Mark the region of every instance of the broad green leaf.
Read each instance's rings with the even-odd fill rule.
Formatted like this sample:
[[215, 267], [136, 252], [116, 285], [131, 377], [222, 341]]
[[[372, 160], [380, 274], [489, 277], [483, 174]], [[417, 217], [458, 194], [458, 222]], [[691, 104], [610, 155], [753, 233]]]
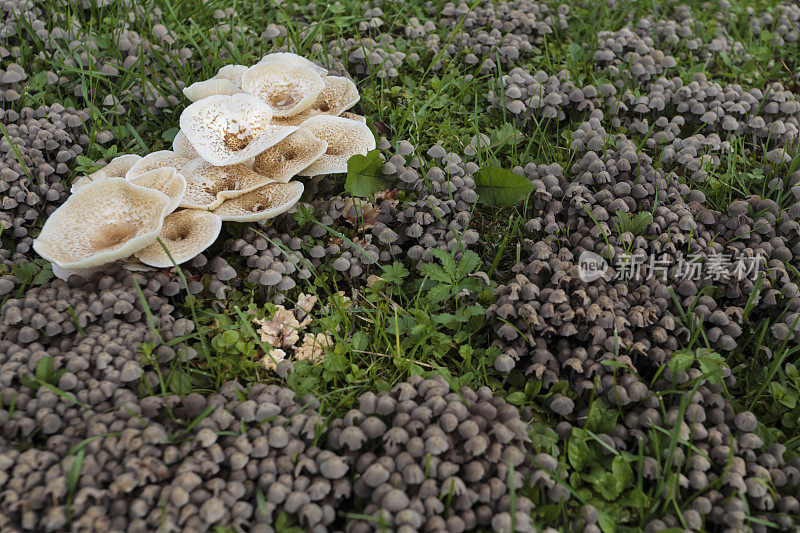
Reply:
[[511, 404], [519, 406], [524, 404], [526, 400], [525, 394], [521, 391], [517, 391], [508, 395], [507, 400]]
[[498, 167], [488, 167], [478, 171], [475, 176], [476, 188], [481, 202], [493, 206], [512, 206], [527, 199], [534, 188], [533, 184], [525, 177]]
[[348, 168], [344, 189], [354, 196], [361, 197], [371, 197], [380, 190], [386, 188], [386, 184], [381, 176], [382, 163], [379, 150], [375, 149], [367, 153], [366, 156], [358, 154], [354, 155], [349, 159], [347, 164]]
[[608, 408], [602, 400], [596, 399], [591, 403], [587, 416], [585, 428], [596, 433], [610, 433], [616, 424], [617, 416], [617, 412]]
[[622, 489], [632, 486], [634, 479], [634, 473], [629, 463], [629, 459], [622, 455], [614, 456], [612, 463], [612, 473], [620, 482]]

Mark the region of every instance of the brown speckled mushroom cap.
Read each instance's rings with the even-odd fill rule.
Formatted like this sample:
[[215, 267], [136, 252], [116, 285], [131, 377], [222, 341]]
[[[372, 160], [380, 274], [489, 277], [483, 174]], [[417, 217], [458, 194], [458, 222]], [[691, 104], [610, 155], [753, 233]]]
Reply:
[[302, 183], [296, 181], [287, 183], [270, 183], [252, 191], [224, 202], [214, 212], [224, 221], [252, 222], [269, 219], [285, 212], [295, 205], [302, 195], [304, 188]]
[[192, 145], [183, 131], [179, 131], [173, 140], [172, 149], [175, 153], [191, 160], [199, 157], [199, 155]]
[[242, 89], [259, 98], [268, 104], [276, 117], [287, 117], [299, 114], [309, 108], [316, 100], [325, 87], [325, 82], [318, 72], [309, 67], [300, 65], [291, 65], [283, 62], [269, 61], [252, 66], [244, 75], [242, 79]]
[[139, 186], [160, 191], [167, 195], [171, 199], [166, 212], [172, 212], [177, 208], [185, 194], [187, 186], [186, 181], [182, 174], [178, 173], [176, 169], [172, 167], [165, 167], [151, 170], [137, 176], [128, 181]]
[[347, 162], [350, 157], [356, 154], [365, 155], [376, 147], [376, 142], [371, 130], [364, 124], [349, 119], [327, 115], [316, 115], [303, 123], [302, 129], [310, 131], [314, 136], [328, 142], [326, 153], [305, 169], [298, 174], [302, 176], [312, 176], [322, 174], [347, 172]]
[[325, 87], [311, 106], [301, 113], [287, 117], [275, 117], [272, 123], [283, 125], [299, 125], [310, 117], [321, 114], [338, 116], [355, 105], [361, 99], [355, 83], [346, 77], [328, 76], [324, 78]]
[[243, 93], [230, 96], [212, 96], [192, 104], [183, 111], [180, 118], [180, 127], [198, 154], [209, 163], [219, 166], [231, 165], [244, 162], [266, 149], [282, 140], [297, 129], [296, 127], [270, 125], [272, 110], [264, 101], [252, 95]]
[[162, 192], [136, 185], [121, 178], [103, 178], [92, 182], [82, 187], [72, 195], [48, 218], [33, 245], [34, 250], [44, 258], [66, 269], [75, 269], [91, 267], [127, 257], [156, 240], [170, 203], [169, 197]]
[[[161, 268], [167, 268], [176, 264], [180, 264], [190, 260], [202, 252], [214, 242], [220, 233], [222, 222], [220, 217], [208, 211], [191, 209], [186, 209], [169, 214], [165, 219], [157, 241], [133, 254], [143, 263], [150, 266]], [[169, 255], [164, 249], [166, 245]]]
[[273, 181], [270, 177], [254, 171], [244, 164], [240, 164], [225, 166], [215, 166], [208, 163], [201, 158], [197, 158], [183, 167], [182, 171], [187, 183], [187, 190], [179, 206], [186, 208], [201, 209], [215, 209], [227, 199], [238, 196]]
[[301, 129], [297, 131], [279, 143], [259, 154], [255, 159], [253, 170], [279, 182], [286, 183], [293, 177], [313, 163], [324, 154], [327, 148], [327, 143], [313, 135], [310, 131]]

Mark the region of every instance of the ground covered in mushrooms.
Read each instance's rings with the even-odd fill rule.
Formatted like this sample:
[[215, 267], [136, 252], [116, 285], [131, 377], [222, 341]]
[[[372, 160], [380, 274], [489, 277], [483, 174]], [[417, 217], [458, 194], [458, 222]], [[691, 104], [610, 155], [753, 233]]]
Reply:
[[[789, 1], [540, 2], [529, 0], [228, 3], [193, 0], [0, 0], [0, 531], [586, 531], [762, 531], [800, 526], [800, 152], [800, 7]], [[340, 81], [342, 95], [355, 85], [361, 98], [353, 109], [324, 110], [368, 125], [377, 149], [350, 161], [346, 173], [292, 176], [304, 192], [292, 209], [262, 223], [229, 218], [210, 247], [174, 269], [114, 263], [94, 273], [60, 279], [33, 247], [47, 219], [89, 175], [123, 154], [145, 155], [188, 145], [179, 118], [208, 80], [277, 52], [295, 52]], [[197, 187], [191, 207], [215, 209], [219, 191]], [[280, 164], [283, 156], [265, 152], [242, 175]]]

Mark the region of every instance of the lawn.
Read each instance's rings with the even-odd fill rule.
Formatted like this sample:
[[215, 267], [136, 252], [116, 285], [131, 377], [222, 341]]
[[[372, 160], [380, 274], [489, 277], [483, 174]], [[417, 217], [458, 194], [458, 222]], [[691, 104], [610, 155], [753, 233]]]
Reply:
[[[0, 531], [648, 531], [792, 531], [800, 522], [800, 287], [800, 84], [800, 9], [796, 3], [767, 0], [596, 2], [505, 1], [253, 2], [230, 0], [9, 0], [0, 9]], [[129, 257], [70, 278], [40, 255], [48, 218], [89, 196], [77, 180], [100, 170], [115, 178], [110, 162], [123, 155], [187, 149], [201, 151], [184, 124], [191, 104], [183, 89], [216, 76], [227, 65], [250, 67], [275, 52], [291, 52], [310, 60], [319, 77], [351, 79], [360, 95], [344, 122], [373, 140], [336, 172], [290, 173], [302, 195], [288, 211], [258, 222], [229, 218], [194, 257], [154, 268]], [[80, 223], [63, 237], [83, 240]]]

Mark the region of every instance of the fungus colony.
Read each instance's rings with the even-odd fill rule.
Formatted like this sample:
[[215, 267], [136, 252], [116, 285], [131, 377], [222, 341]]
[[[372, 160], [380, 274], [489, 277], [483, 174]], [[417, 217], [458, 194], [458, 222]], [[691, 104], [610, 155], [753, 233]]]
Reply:
[[345, 112], [359, 101], [358, 89], [349, 78], [328, 75], [327, 71], [295, 53], [270, 53], [254, 66], [230, 65], [221, 68], [213, 78], [187, 86], [183, 92], [193, 102], [180, 115], [180, 130], [173, 140], [173, 149], [154, 152], [142, 157], [133, 154], [119, 156], [94, 173], [76, 180], [66, 201], [50, 215], [32, 246], [36, 252], [53, 264], [55, 274], [65, 279], [72, 273], [88, 273], [104, 264], [120, 260], [130, 268], [165, 268], [192, 260], [215, 242], [225, 221], [256, 222], [272, 219], [292, 208], [303, 194], [304, 184], [291, 178], [347, 172], [347, 159], [356, 154], [365, 155], [377, 145], [363, 117]]
[[[361, 394], [342, 416], [323, 419], [321, 400], [276, 385], [227, 383], [210, 395], [175, 395], [161, 388], [172, 364], [198, 358], [186, 339], [199, 326], [182, 316], [174, 298], [185, 288], [172, 271], [139, 272], [188, 260], [188, 292], [223, 299], [226, 288], [248, 281], [271, 289], [279, 312], [253, 324], [261, 340], [277, 347], [260, 363], [284, 378], [298, 360], [318, 361], [330, 340], [322, 333], [297, 333], [309, 317], [279, 299], [315, 269], [334, 271], [357, 290], [370, 283], [370, 265], [432, 261], [434, 248], [454, 252], [479, 246], [476, 175], [493, 130], [480, 131], [462, 145], [379, 139], [383, 178], [391, 187], [365, 202], [335, 196], [326, 178], [306, 182], [309, 208], [322, 223], [354, 238], [335, 239], [319, 224], [303, 230], [292, 216], [265, 227], [249, 224], [213, 258], [195, 252], [214, 240], [223, 220], [265, 220], [268, 191], [300, 187], [296, 178], [343, 170], [347, 139], [371, 140], [361, 118], [346, 111], [358, 99], [353, 83], [289, 53], [272, 54], [254, 68], [232, 65], [183, 90], [192, 103], [169, 152], [120, 156], [96, 173], [64, 186], [76, 159], [90, 142], [108, 143], [112, 132], [84, 133], [91, 111], [53, 104], [29, 108], [19, 43], [35, 34], [51, 52], [69, 48], [62, 73], [43, 72], [43, 81], [80, 97], [84, 88], [71, 70], [92, 69], [114, 79], [139, 64], [141, 51], [171, 58], [142, 72], [149, 81], [102, 100], [107, 113], [145, 108], [153, 114], [176, 104], [181, 86], [170, 64], [200, 68], [204, 59], [176, 46], [159, 10], [134, 4], [112, 55], [87, 27], [53, 28], [38, 2], [3, 3], [1, 59], [0, 82], [1, 118], [7, 133], [0, 141], [0, 224], [13, 247], [0, 249], [0, 296], [7, 296], [0, 315], [0, 531], [202, 531], [220, 528], [266, 532], [286, 517], [303, 530], [394, 531], [534, 530], [534, 521], [563, 510], [569, 531], [600, 532], [617, 500], [600, 498], [585, 481], [598, 465], [633, 455], [632, 474], [653, 505], [631, 521], [645, 530], [740, 531], [792, 530], [800, 513], [800, 459], [759, 402], [740, 401], [742, 369], [722, 367], [714, 380], [698, 361], [683, 369], [668, 366], [693, 335], [686, 323], [701, 324], [703, 342], [730, 361], [787, 364], [776, 350], [800, 339], [800, 293], [797, 276], [800, 247], [800, 172], [786, 164], [800, 127], [800, 106], [794, 86], [713, 74], [753, 62], [752, 49], [732, 38], [744, 28], [797, 55], [800, 9], [795, 2], [737, 13], [726, 0], [714, 4], [714, 28], [698, 17], [708, 6], [673, 5], [597, 34], [595, 42], [569, 49], [601, 83], [584, 85], [566, 70], [529, 70], [543, 39], [563, 36], [584, 8], [526, 0], [431, 4], [391, 32], [383, 31], [382, 7], [365, 8], [357, 33], [328, 42], [308, 38], [332, 73], [371, 76], [396, 85], [429, 58], [432, 72], [458, 67], [466, 85], [476, 77], [496, 77], [495, 91], [475, 96], [490, 120], [502, 116], [526, 134], [558, 125], [567, 167], [533, 154], [512, 170], [534, 186], [519, 229], [508, 237], [517, 257], [494, 271], [497, 299], [486, 310], [497, 378], [541, 383], [541, 393], [521, 410], [485, 389], [454, 388], [442, 379], [409, 378], [387, 391]], [[581, 280], [578, 257], [585, 251], [616, 256], [763, 255], [758, 281], [735, 278], [736, 267], [697, 279]], [[36, 241], [62, 276], [89, 263], [112, 261], [91, 275], [22, 286], [11, 268], [32, 259], [30, 231], [39, 215], [49, 216], [53, 239]], [[732, 158], [763, 179], [757, 195], [732, 190], [732, 199], [707, 198]], [[237, 25], [242, 39], [284, 46], [288, 28], [272, 23], [260, 31]], [[640, 232], [620, 231], [616, 214], [649, 211], [653, 218]], [[82, 232], [72, 210], [106, 233]], [[592, 464], [577, 465], [570, 448], [596, 456]], [[705, 65], [710, 73], [680, 71], [688, 64]], [[234, 9], [213, 12], [223, 27]], [[607, 424], [597, 424], [597, 405], [605, 405]], [[527, 421], [545, 419], [554, 427], [533, 429]], [[611, 13], [625, 3], [608, 2]]]

